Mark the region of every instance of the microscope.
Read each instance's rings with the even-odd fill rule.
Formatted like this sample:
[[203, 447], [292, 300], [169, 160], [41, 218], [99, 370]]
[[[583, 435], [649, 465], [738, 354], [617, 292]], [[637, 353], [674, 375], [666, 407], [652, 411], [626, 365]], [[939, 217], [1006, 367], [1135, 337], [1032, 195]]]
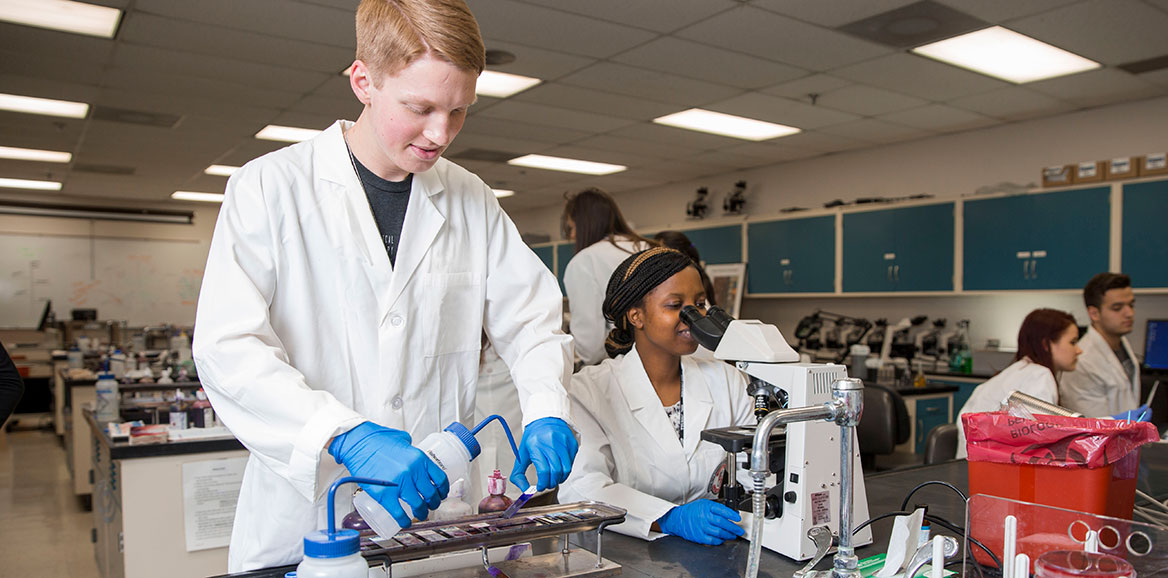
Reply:
[[[863, 387], [859, 380], [848, 379], [844, 365], [798, 363], [799, 356], [786, 342], [777, 327], [754, 320], [735, 320], [718, 307], [711, 307], [705, 315], [690, 305], [680, 312], [696, 340], [722, 360], [731, 363], [748, 376], [758, 425], [703, 430], [701, 439], [721, 445], [728, 453], [717, 499], [740, 512], [752, 543], [752, 565], [757, 570], [757, 546], [762, 546], [796, 561], [812, 560], [798, 576], [811, 577], [810, 569], [833, 547], [833, 535], [838, 544], [834, 576], [857, 576], [853, 546], [872, 543], [870, 527], [852, 537], [852, 517], [869, 518], [863, 477], [858, 467], [859, 453], [853, 436], [862, 411]], [[749, 451], [752, 484], [749, 492], [737, 482], [737, 454]]]

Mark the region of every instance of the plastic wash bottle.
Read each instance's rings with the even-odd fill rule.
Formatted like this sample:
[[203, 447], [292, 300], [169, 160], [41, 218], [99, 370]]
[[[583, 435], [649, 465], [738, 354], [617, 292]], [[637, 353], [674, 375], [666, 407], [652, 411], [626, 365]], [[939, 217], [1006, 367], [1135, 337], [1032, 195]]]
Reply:
[[[460, 479], [466, 479], [470, 462], [481, 453], [481, 447], [471, 432], [460, 423], [454, 422], [443, 431], [430, 434], [420, 443], [415, 446], [422, 451], [441, 469], [446, 473], [448, 481], [452, 483]], [[382, 538], [390, 538], [402, 529], [395, 519], [372, 497], [363, 491], [358, 491], [353, 498], [353, 505], [368, 525]], [[403, 509], [410, 512], [405, 502], [401, 502]]]
[[333, 535], [323, 530], [310, 533], [304, 539], [304, 557], [296, 569], [296, 578], [367, 578], [369, 574], [369, 565], [359, 552], [359, 534], [356, 530], [340, 529]]

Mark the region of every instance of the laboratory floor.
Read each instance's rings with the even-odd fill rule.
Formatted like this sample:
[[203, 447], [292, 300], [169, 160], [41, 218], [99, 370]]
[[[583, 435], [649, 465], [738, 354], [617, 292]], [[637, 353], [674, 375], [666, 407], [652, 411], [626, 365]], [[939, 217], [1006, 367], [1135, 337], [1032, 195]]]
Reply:
[[80, 501], [73, 493], [62, 444], [51, 429], [0, 432], [0, 544], [1, 576], [69, 576], [73, 578], [98, 578], [99, 574], [91, 541], [92, 512], [84, 510]]

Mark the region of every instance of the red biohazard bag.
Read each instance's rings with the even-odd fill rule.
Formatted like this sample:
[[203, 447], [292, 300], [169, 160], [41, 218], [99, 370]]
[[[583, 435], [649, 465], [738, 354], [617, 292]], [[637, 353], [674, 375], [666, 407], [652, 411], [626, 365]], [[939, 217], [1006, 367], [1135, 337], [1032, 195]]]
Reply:
[[1069, 468], [1099, 468], [1116, 463], [1143, 444], [1159, 440], [1157, 428], [1152, 423], [1096, 418], [1078, 418], [1036, 414], [1030, 419], [1011, 416], [1006, 411], [962, 414], [969, 461], [1050, 466]]

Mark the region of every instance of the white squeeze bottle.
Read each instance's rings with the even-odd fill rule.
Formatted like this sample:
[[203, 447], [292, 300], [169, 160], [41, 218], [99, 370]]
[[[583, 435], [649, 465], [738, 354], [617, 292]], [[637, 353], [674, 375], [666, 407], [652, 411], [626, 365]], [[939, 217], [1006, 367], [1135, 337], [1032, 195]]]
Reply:
[[[420, 443], [415, 446], [423, 452], [441, 469], [445, 472], [448, 480], [453, 485], [454, 481], [467, 478], [469, 463], [481, 453], [481, 448], [477, 441], [467, 428], [460, 423], [454, 422], [443, 431], [430, 434]], [[372, 497], [363, 491], [358, 491], [353, 497], [353, 504], [367, 524], [382, 538], [390, 538], [402, 529], [395, 519]], [[410, 512], [405, 502], [401, 502], [403, 509]]]
[[367, 578], [369, 573], [369, 565], [359, 552], [359, 532], [351, 529], [342, 529], [331, 535], [325, 530], [313, 532], [304, 537], [304, 557], [296, 569], [296, 578]]

